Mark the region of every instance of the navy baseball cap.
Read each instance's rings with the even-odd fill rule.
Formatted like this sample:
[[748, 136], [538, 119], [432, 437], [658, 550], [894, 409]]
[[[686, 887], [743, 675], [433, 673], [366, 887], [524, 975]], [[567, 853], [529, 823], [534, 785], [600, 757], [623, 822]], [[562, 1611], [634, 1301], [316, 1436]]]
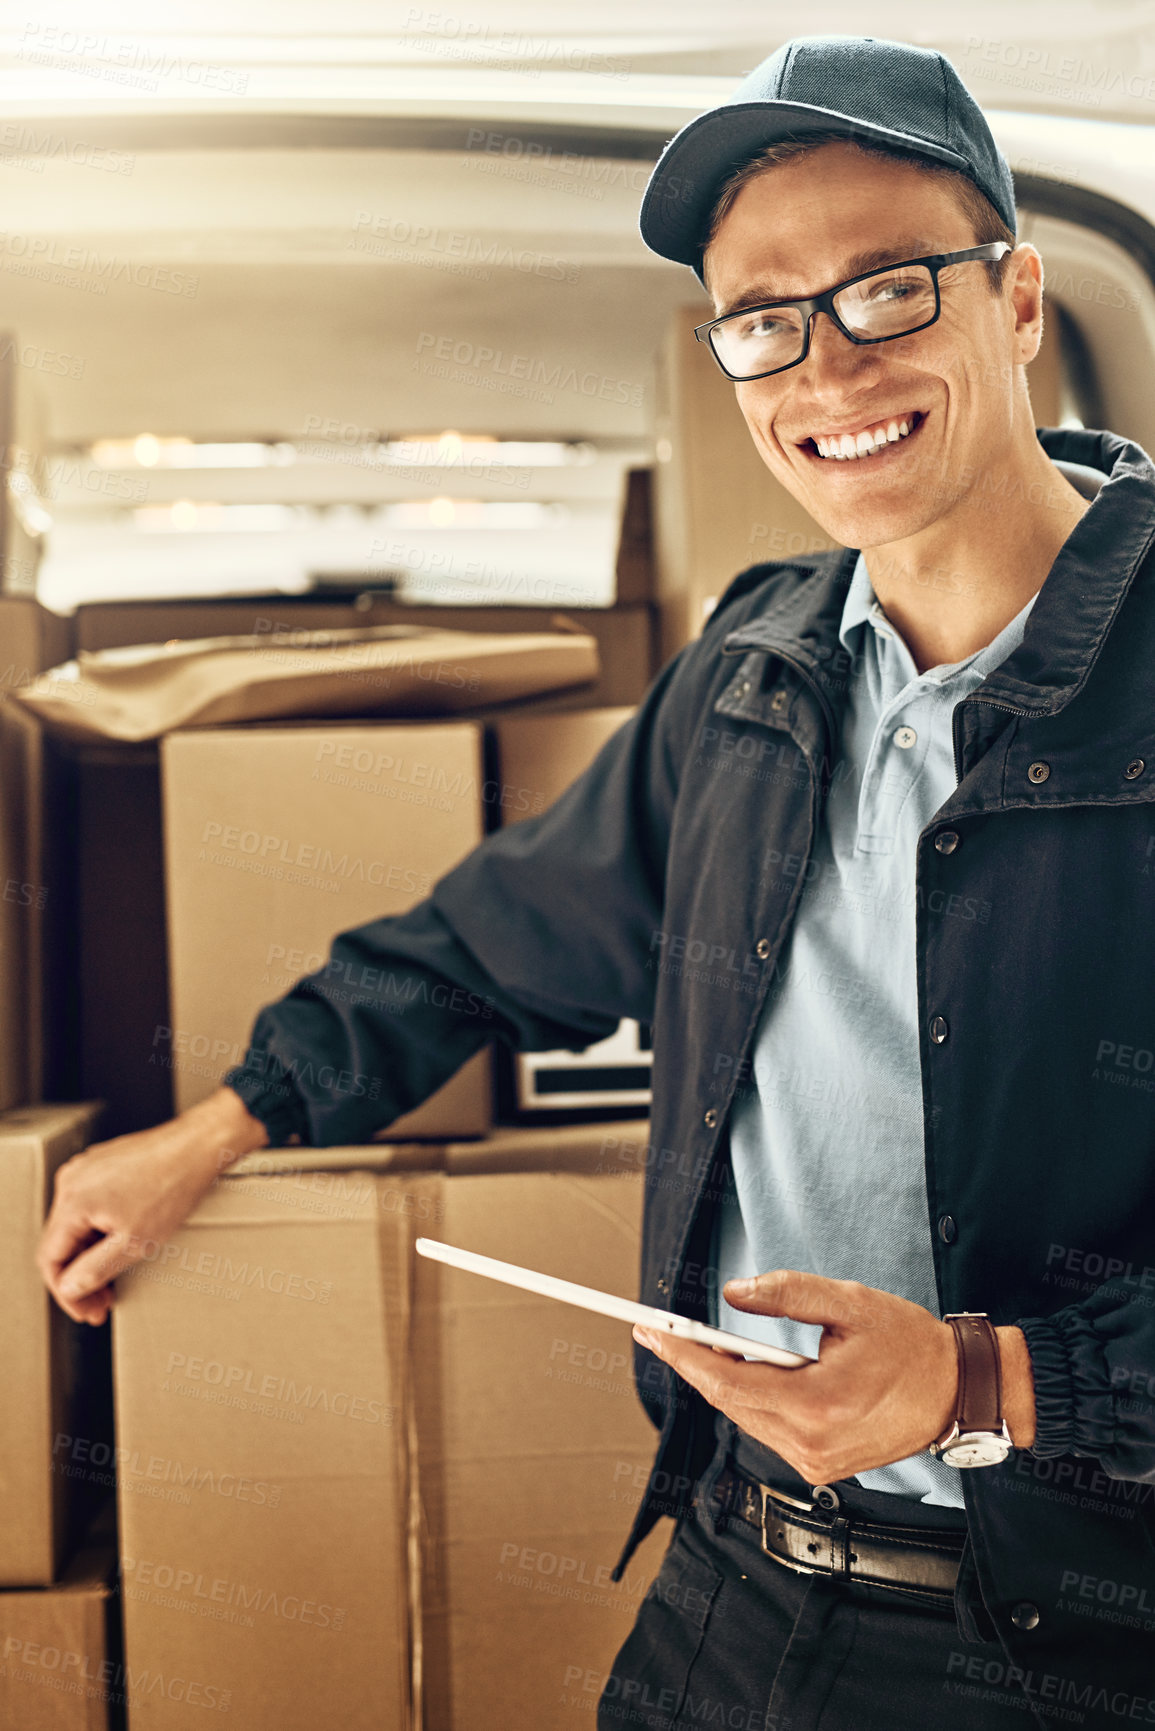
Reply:
[[667, 144], [647, 184], [640, 211], [641, 236], [649, 248], [664, 257], [691, 266], [702, 282], [702, 259], [709, 218], [723, 181], [764, 147], [785, 137], [830, 130], [865, 143], [878, 142], [919, 155], [964, 174], [984, 193], [1013, 234], [1017, 228], [1012, 175], [981, 110], [948, 59], [940, 52], [890, 40], [842, 35], [800, 36], [786, 43], [750, 73], [724, 103], [691, 121]]

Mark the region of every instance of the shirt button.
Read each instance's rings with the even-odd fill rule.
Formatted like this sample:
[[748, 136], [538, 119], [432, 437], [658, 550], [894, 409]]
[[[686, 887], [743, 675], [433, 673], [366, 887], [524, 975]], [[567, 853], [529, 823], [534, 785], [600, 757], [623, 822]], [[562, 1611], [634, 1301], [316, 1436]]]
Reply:
[[943, 1015], [935, 1015], [931, 1020], [929, 1030], [932, 1041], [937, 1044], [942, 1044], [947, 1039], [949, 1031], [949, 1025]]
[[913, 746], [917, 740], [917, 734], [915, 730], [906, 724], [896, 729], [892, 736], [894, 744], [903, 749], [907, 749]]
[[957, 1236], [957, 1227], [954, 1218], [949, 1214], [943, 1214], [939, 1219], [937, 1224], [939, 1236], [942, 1242], [949, 1244], [953, 1243]]
[[950, 854], [955, 850], [959, 843], [958, 833], [950, 830], [944, 830], [935, 837], [935, 847], [941, 854]]
[[764, 960], [769, 956], [771, 949], [771, 943], [765, 938], [759, 939], [755, 947], [755, 952], [758, 958]]
[[670, 1289], [668, 1280], [664, 1277], [659, 1277], [656, 1284], [659, 1292], [664, 1295], [668, 1294]]
[[704, 1114], [704, 1122], [706, 1126], [712, 1128], [716, 1126], [718, 1121], [718, 1112], [713, 1108], [709, 1108]]
[[1028, 1601], [1023, 1601], [1016, 1604], [1011, 1611], [1011, 1621], [1018, 1629], [1031, 1630], [1036, 1628], [1040, 1620], [1040, 1614], [1036, 1605]]

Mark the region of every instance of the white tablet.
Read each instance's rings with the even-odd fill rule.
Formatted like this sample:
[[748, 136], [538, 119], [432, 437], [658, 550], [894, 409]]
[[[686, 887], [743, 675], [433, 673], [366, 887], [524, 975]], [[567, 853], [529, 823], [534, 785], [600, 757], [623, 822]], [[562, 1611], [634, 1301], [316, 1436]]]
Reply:
[[707, 1346], [715, 1346], [748, 1359], [791, 1368], [818, 1362], [804, 1355], [718, 1329], [695, 1320], [435, 1240], [420, 1237], [415, 1241], [418, 1254], [595, 1312], [665, 1332]]

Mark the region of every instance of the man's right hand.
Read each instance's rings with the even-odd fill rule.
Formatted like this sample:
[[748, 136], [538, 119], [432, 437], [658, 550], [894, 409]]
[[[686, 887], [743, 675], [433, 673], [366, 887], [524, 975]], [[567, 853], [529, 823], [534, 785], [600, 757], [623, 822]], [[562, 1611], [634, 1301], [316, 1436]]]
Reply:
[[155, 1252], [178, 1228], [223, 1170], [243, 1155], [268, 1144], [268, 1133], [232, 1089], [221, 1086], [212, 1095], [168, 1122], [91, 1146], [66, 1162], [57, 1170], [54, 1197], [37, 1252], [37, 1265], [53, 1297], [72, 1319], [98, 1325], [106, 1320], [114, 1297], [112, 1283], [116, 1276]]

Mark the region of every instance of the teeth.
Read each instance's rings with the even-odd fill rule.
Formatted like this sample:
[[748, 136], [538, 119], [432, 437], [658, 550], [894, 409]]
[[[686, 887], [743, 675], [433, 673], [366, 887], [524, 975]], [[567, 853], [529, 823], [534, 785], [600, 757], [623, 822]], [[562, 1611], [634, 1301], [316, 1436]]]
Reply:
[[906, 418], [878, 426], [873, 432], [865, 430], [856, 435], [847, 433], [830, 437], [815, 436], [814, 441], [821, 457], [829, 459], [842, 460], [854, 459], [871, 454], [886, 445], [907, 436], [911, 430], [911, 424]]

